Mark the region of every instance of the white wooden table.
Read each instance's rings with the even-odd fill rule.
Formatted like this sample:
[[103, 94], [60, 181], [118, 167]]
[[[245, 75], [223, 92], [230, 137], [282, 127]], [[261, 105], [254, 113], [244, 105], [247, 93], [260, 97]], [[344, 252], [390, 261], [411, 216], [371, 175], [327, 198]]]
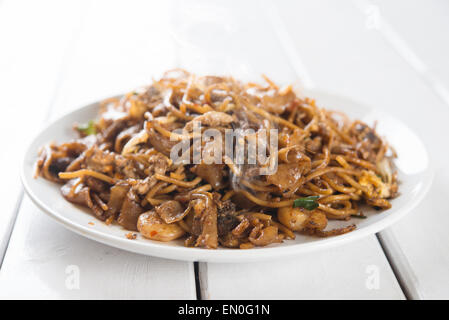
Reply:
[[[449, 184], [447, 134], [449, 115], [449, 19], [449, 3], [443, 0], [349, 1], [316, 0], [312, 1], [169, 1], [28, 1], [0, 0], [0, 100], [2, 115], [0, 128], [2, 181], [0, 188], [2, 207], [0, 218], [0, 298], [71, 299], [255, 299], [259, 298], [276, 299], [445, 299], [449, 298]], [[18, 173], [24, 147], [38, 129], [55, 117], [78, 106], [146, 84], [165, 70], [178, 66], [204, 73], [229, 73], [244, 79], [263, 72], [281, 83], [300, 81], [304, 87], [317, 87], [351, 97], [389, 112], [409, 125], [426, 142], [437, 174], [433, 186], [421, 205], [393, 227], [380, 233], [341, 247], [283, 260], [252, 264], [195, 264], [137, 255], [100, 244], [74, 234], [51, 220], [35, 207], [23, 192]]]

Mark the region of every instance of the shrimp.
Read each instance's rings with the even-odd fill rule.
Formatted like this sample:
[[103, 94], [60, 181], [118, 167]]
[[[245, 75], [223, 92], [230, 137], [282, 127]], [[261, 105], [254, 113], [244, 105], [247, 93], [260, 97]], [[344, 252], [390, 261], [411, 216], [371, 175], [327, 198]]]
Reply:
[[176, 223], [170, 224], [165, 223], [158, 215], [154, 210], [152, 210], [141, 214], [138, 219], [137, 227], [141, 234], [146, 238], [154, 240], [166, 242], [174, 240], [179, 238], [184, 235], [185, 231]]

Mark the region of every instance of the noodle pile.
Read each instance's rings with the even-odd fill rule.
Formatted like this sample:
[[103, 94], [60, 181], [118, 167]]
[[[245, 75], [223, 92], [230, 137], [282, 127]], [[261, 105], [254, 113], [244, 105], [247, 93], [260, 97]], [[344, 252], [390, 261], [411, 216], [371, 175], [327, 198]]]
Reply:
[[[353, 217], [364, 218], [359, 206], [366, 205], [379, 209], [387, 209], [392, 206], [388, 200], [396, 196], [398, 191], [397, 175], [393, 165], [394, 152], [373, 128], [358, 120], [352, 121], [343, 114], [318, 108], [313, 99], [301, 97], [294, 93], [291, 86], [280, 88], [265, 76], [266, 84], [242, 83], [229, 77], [199, 76], [177, 69], [168, 72], [148, 87], [102, 102], [98, 120], [75, 126], [80, 138], [61, 144], [49, 144], [40, 150], [36, 166], [37, 174], [51, 181], [63, 184], [60, 191], [68, 201], [90, 208], [94, 215], [107, 223], [117, 223], [128, 230], [140, 232], [144, 237], [159, 241], [170, 241], [183, 238], [186, 246], [209, 248], [223, 247], [244, 249], [276, 243], [295, 238], [295, 232], [324, 237], [346, 233], [355, 229], [355, 225], [349, 223], [346, 227], [327, 230], [328, 219], [349, 220]], [[253, 130], [241, 141], [234, 137], [233, 147], [243, 142], [246, 160], [249, 141], [263, 141], [267, 144], [272, 135], [262, 136], [262, 132], [277, 130], [277, 149], [267, 151], [267, 162], [238, 162], [223, 153], [218, 163], [192, 162], [194, 150], [204, 154], [216, 154], [217, 141], [200, 140], [199, 144], [193, 143], [208, 129], [214, 129], [225, 136], [227, 130]], [[180, 143], [187, 143], [187, 163], [174, 162], [172, 151]], [[276, 157], [277, 169], [267, 176], [263, 172]], [[201, 125], [199, 133], [194, 130], [197, 123]]]

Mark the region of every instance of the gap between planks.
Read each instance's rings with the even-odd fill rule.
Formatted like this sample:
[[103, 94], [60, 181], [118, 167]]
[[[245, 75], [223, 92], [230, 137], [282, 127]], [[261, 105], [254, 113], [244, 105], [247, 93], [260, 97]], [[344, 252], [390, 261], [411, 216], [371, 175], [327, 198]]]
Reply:
[[407, 300], [422, 300], [422, 297], [418, 289], [417, 280], [408, 261], [399, 244], [390, 229], [388, 229], [376, 234], [376, 236], [382, 249], [385, 254], [387, 260], [390, 265], [399, 285]]
[[9, 222], [5, 233], [2, 240], [0, 248], [0, 270], [1, 270], [6, 253], [11, 237], [18, 214], [20, 208], [24, 197], [24, 190], [22, 185], [20, 188], [19, 195], [17, 198], [16, 205], [14, 206], [13, 213]]

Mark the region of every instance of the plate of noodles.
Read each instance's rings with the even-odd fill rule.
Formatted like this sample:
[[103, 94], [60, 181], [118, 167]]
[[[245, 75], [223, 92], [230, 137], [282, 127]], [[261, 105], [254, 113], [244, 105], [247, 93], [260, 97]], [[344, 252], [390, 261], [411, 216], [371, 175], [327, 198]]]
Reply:
[[142, 254], [180, 260], [219, 262], [247, 262], [299, 254], [342, 244], [377, 232], [391, 225], [418, 204], [428, 190], [433, 176], [427, 152], [419, 138], [400, 121], [385, 113], [347, 98], [319, 91], [298, 92], [288, 85], [280, 87], [266, 77], [259, 83], [245, 83], [226, 76], [198, 76], [183, 70], [171, 70], [149, 85], [120, 96], [103, 100], [80, 108], [56, 120], [35, 137], [26, 153], [22, 169], [22, 179], [27, 193], [39, 208], [67, 228], [84, 236], [111, 246]]

